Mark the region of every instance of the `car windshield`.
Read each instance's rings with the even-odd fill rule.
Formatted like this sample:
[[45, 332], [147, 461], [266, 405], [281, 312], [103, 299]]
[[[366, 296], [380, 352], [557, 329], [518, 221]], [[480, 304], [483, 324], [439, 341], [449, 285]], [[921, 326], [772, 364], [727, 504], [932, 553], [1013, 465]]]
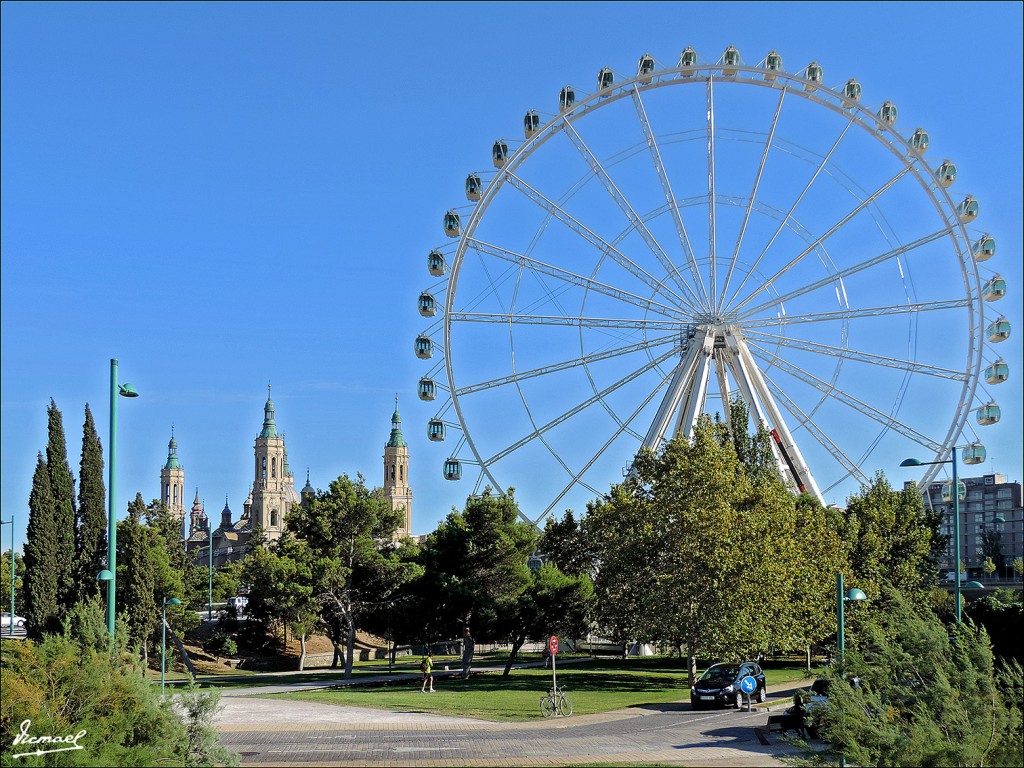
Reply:
[[708, 669], [700, 679], [701, 681], [722, 682], [729, 682], [734, 680], [738, 673], [738, 667], [732, 666], [716, 666]]

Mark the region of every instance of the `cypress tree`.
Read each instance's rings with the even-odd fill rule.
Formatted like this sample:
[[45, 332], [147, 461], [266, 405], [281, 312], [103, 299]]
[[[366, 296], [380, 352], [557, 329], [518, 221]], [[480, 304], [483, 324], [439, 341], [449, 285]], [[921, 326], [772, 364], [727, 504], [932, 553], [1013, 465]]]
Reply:
[[43, 633], [58, 630], [58, 580], [55, 553], [54, 505], [47, 468], [41, 452], [39, 452], [29, 499], [29, 517], [24, 550], [25, 572], [23, 586], [28, 633], [34, 637], [40, 637]]
[[48, 442], [46, 452], [46, 467], [48, 472], [53, 503], [54, 567], [57, 579], [57, 594], [58, 606], [63, 609], [70, 608], [74, 601], [76, 592], [74, 583], [75, 537], [74, 481], [67, 459], [66, 442], [61, 413], [52, 399], [48, 408]]
[[128, 506], [128, 517], [118, 525], [118, 567], [117, 582], [118, 590], [117, 603], [126, 618], [132, 643], [142, 645], [144, 653], [148, 640], [157, 626], [160, 610], [156, 603], [156, 572], [153, 549], [154, 542], [149, 530], [141, 522], [146, 510], [141, 494], [137, 494], [135, 500]]
[[103, 475], [104, 466], [102, 448], [89, 405], [86, 403], [79, 482], [77, 521], [75, 531], [75, 546], [76, 562], [75, 567], [77, 600], [81, 600], [100, 593], [100, 584], [96, 577], [106, 564], [106, 531], [105, 490]]

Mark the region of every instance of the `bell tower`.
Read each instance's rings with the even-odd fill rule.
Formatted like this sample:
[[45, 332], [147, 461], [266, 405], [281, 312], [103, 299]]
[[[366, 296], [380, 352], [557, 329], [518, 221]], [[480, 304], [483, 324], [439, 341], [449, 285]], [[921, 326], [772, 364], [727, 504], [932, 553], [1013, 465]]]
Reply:
[[275, 407], [270, 395], [270, 385], [268, 385], [268, 398], [265, 405], [263, 428], [256, 438], [254, 447], [255, 461], [255, 473], [252, 493], [251, 524], [262, 527], [269, 542], [279, 538], [284, 528], [284, 517], [291, 508], [292, 498], [289, 492], [293, 487], [289, 482], [286, 465], [284, 438], [278, 433], [275, 421]]
[[411, 510], [413, 494], [408, 482], [409, 459], [408, 448], [401, 431], [401, 419], [398, 409], [398, 398], [396, 394], [395, 401], [395, 410], [392, 416], [392, 426], [390, 437], [385, 446], [383, 459], [384, 465], [384, 491], [393, 509], [404, 508], [404, 521], [397, 533], [398, 537], [411, 535]]
[[160, 473], [161, 491], [161, 500], [173, 516], [181, 523], [183, 528], [186, 513], [183, 494], [184, 484], [184, 467], [180, 464], [177, 454], [177, 445], [174, 435], [174, 428], [172, 424], [172, 434], [168, 446], [168, 455], [167, 460]]

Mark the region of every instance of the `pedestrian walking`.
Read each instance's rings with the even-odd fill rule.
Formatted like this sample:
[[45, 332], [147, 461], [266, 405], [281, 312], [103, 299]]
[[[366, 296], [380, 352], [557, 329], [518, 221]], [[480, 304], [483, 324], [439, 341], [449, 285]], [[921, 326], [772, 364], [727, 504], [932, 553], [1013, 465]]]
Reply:
[[428, 651], [427, 655], [421, 662], [421, 671], [423, 675], [421, 688], [421, 692], [427, 692], [427, 687], [429, 682], [429, 692], [435, 692], [433, 685], [432, 669], [433, 663], [431, 652]]

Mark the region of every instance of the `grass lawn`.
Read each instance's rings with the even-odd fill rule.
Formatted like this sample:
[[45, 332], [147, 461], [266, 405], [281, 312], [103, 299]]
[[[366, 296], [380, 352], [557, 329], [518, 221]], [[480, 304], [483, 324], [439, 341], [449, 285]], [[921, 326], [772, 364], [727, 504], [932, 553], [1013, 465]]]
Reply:
[[[551, 683], [551, 671], [540, 669], [512, 670], [508, 678], [496, 673], [475, 675], [468, 680], [445, 678], [435, 679], [435, 694], [420, 693], [419, 681], [400, 682], [384, 685], [361, 685], [347, 688], [279, 694], [274, 696], [306, 701], [411, 712], [426, 712], [442, 715], [478, 718], [493, 721], [523, 721], [541, 718], [539, 702]], [[689, 698], [685, 669], [675, 659], [645, 658], [626, 661], [604, 660], [563, 666], [558, 673], [559, 686], [565, 688], [576, 714], [600, 713], [633, 706], [665, 704]], [[765, 670], [769, 685], [805, 679], [807, 673], [800, 667]]]

